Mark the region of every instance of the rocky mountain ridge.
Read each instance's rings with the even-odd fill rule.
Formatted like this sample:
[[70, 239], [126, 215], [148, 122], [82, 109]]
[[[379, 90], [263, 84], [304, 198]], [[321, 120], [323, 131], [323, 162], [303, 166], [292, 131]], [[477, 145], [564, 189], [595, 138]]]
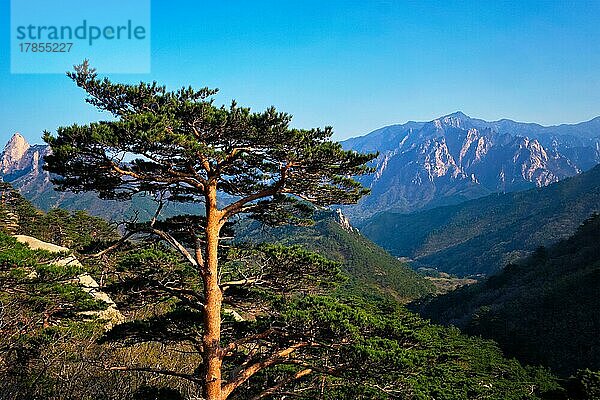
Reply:
[[[101, 200], [93, 193], [81, 193], [59, 192], [54, 190], [50, 174], [43, 169], [44, 157], [51, 151], [48, 145], [30, 145], [21, 134], [15, 133], [7, 143], [3, 151], [0, 155], [0, 181], [9, 183], [38, 208], [45, 211], [55, 208], [61, 208], [69, 210], [85, 210], [92, 215], [99, 216], [110, 220], [119, 221], [135, 216], [141, 220], [148, 219], [154, 214], [156, 206], [151, 197], [138, 195], [133, 198], [132, 202], [123, 202], [112, 200]], [[188, 209], [184, 206], [168, 204], [163, 210], [164, 216], [171, 216]], [[196, 208], [190, 211], [197, 212]]]
[[336, 208], [336, 221], [340, 226], [341, 228], [350, 233], [360, 233], [358, 229], [352, 226], [352, 225], [349, 219], [345, 216], [340, 208]]
[[[520, 123], [505, 119], [491, 122], [469, 117], [460, 111], [426, 122], [413, 122], [381, 128], [365, 136], [349, 139], [343, 142], [344, 148], [364, 152], [379, 152], [379, 156], [373, 163], [376, 173], [360, 178], [361, 182], [372, 190], [372, 194], [362, 199], [357, 206], [343, 207], [344, 214], [356, 225], [360, 226], [373, 215], [383, 211], [401, 212], [406, 213], [439, 206], [456, 204], [493, 193], [510, 192], [545, 186], [590, 169], [600, 162], [600, 117], [579, 124], [548, 127], [530, 123]], [[49, 175], [42, 167], [44, 157], [50, 149], [44, 145], [30, 145], [18, 132], [8, 142], [0, 158], [0, 179], [10, 183], [38, 207], [45, 210], [55, 207], [71, 209], [87, 209], [94, 214], [113, 219], [131, 212], [128, 206], [118, 202], [101, 201], [93, 194], [60, 193], [53, 190]], [[148, 198], [138, 200], [149, 204]]]
[[379, 157], [372, 163], [376, 170], [373, 175], [361, 178], [363, 184], [372, 189], [372, 195], [363, 199], [357, 206], [348, 207], [344, 210], [351, 219], [363, 220], [381, 211], [409, 212], [444, 205], [454, 204], [496, 192], [509, 192], [545, 186], [589, 169], [600, 162], [600, 117], [581, 124], [550, 127], [504, 120], [490, 122], [468, 117], [460, 111], [428, 122], [413, 122], [385, 127], [361, 137], [349, 139], [343, 142], [344, 148], [364, 152], [379, 152]]
[[29, 150], [30, 146], [24, 137], [19, 133], [15, 133], [6, 145], [2, 157], [0, 164], [0, 169], [4, 175], [14, 169], [18, 170], [23, 168], [22, 162], [25, 154]]
[[43, 159], [49, 151], [48, 146], [42, 145], [37, 145], [31, 146], [23, 136], [19, 133], [15, 133], [7, 143], [0, 159], [0, 172], [4, 181], [9, 182], [15, 180], [29, 173], [36, 175], [41, 174], [46, 178], [50, 176], [42, 170]]

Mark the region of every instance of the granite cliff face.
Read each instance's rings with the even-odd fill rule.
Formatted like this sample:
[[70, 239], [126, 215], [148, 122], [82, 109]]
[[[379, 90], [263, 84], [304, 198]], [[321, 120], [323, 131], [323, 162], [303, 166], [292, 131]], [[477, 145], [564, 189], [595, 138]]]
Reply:
[[582, 124], [545, 127], [535, 124], [527, 124], [506, 120], [491, 122], [470, 118], [460, 111], [428, 122], [414, 122], [382, 128], [362, 137], [353, 138], [343, 142], [344, 148], [365, 152], [379, 151], [380, 155], [374, 162], [376, 171], [373, 175], [361, 178], [363, 184], [373, 191], [356, 206], [344, 208], [344, 212], [356, 220], [365, 219], [381, 211], [409, 212], [444, 205], [454, 204], [496, 192], [508, 192], [544, 186], [589, 169], [600, 162], [600, 117]]
[[6, 145], [0, 159], [0, 176], [4, 182], [10, 183], [16, 188], [27, 198], [37, 204], [36, 200], [41, 200], [40, 196], [44, 198], [44, 203], [42, 208], [46, 209], [58, 206], [60, 196], [52, 190], [52, 185], [49, 174], [43, 170], [43, 160], [46, 154], [50, 151], [48, 146], [42, 145], [37, 145], [31, 146], [21, 134], [15, 133]]
[[337, 210], [336, 208], [336, 215], [335, 213], [337, 223], [339, 224], [341, 228], [350, 233], [360, 233], [358, 229], [352, 226], [350, 220], [343, 214], [342, 210], [338, 208]]
[[35, 175], [40, 174], [48, 176], [42, 169], [43, 159], [50, 149], [46, 146], [42, 145], [37, 145], [31, 146], [21, 134], [15, 133], [6, 145], [2, 154], [0, 161], [0, 171], [3, 177], [6, 181], [11, 180], [15, 180], [22, 176], [31, 173]]
[[15, 133], [5, 147], [0, 164], [0, 170], [2, 174], [6, 174], [13, 170], [20, 170], [28, 167], [24, 163], [28, 160], [24, 156], [30, 148], [29, 144], [21, 134]]

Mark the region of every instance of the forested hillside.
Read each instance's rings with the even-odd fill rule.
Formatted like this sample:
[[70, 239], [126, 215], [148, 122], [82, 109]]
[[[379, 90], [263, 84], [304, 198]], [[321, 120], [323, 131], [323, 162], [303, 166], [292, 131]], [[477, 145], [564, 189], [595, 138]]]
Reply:
[[269, 228], [256, 223], [248, 224], [242, 224], [239, 240], [253, 242], [271, 242], [276, 241], [288, 244], [300, 244], [311, 250], [340, 262], [348, 275], [348, 280], [339, 290], [344, 294], [376, 299], [389, 297], [402, 302], [422, 296], [435, 290], [433, 285], [422, 276], [416, 273], [405, 263], [393, 257], [350, 226], [344, 228], [337, 220], [334, 212], [321, 212], [313, 226], [293, 227], [289, 226]]
[[[55, 228], [65, 233], [59, 239], [66, 243], [79, 244], [81, 258], [86, 261], [82, 270], [48, 264], [52, 257], [48, 253], [32, 251], [4, 233], [0, 233], [0, 301], [5, 307], [0, 315], [1, 332], [0, 378], [5, 382], [0, 390], [1, 399], [127, 399], [136, 400], [189, 398], [196, 390], [194, 383], [177, 375], [166, 376], [153, 374], [153, 370], [168, 369], [177, 371], [183, 377], [193, 369], [197, 360], [186, 343], [187, 335], [198, 328], [191, 318], [196, 316], [180, 298], [148, 291], [142, 280], [131, 281], [137, 289], [122, 291], [132, 270], [122, 268], [145, 268], [145, 279], [153, 279], [161, 274], [174, 274], [181, 279], [194, 279], [189, 269], [181, 269], [182, 261], [178, 255], [163, 246], [131, 243], [99, 265], [86, 255], [86, 249], [96, 249], [92, 242], [110, 237], [92, 238], [96, 230], [83, 213], [69, 214], [56, 211]], [[302, 380], [294, 388], [295, 398], [314, 399], [322, 393], [326, 398], [345, 399], [466, 399], [477, 398], [502, 399], [572, 398], [586, 388], [581, 379], [573, 382], [577, 390], [560, 388], [557, 379], [543, 369], [524, 367], [517, 361], [505, 358], [493, 342], [463, 335], [456, 329], [434, 325], [396, 305], [377, 296], [357, 297], [361, 292], [340, 291], [336, 296], [304, 294], [286, 294], [269, 299], [277, 308], [278, 319], [269, 323], [288, 329], [319, 329], [327, 340], [342, 340], [343, 346], [329, 349], [326, 353], [303, 353], [306, 362], [314, 362], [317, 356], [322, 369], [330, 360], [338, 365], [326, 379]], [[103, 288], [112, 293], [119, 309], [128, 320], [105, 334], [102, 321], [93, 321], [79, 313], [100, 307], [76, 287], [64, 281], [82, 272], [89, 272], [101, 282], [104, 276]], [[14, 224], [14, 214], [33, 216], [37, 222], [48, 215], [37, 211], [17, 195], [14, 201], [4, 203], [0, 209], [3, 216], [9, 215], [12, 223], [3, 225], [3, 230], [22, 232], [23, 227]], [[262, 385], [272, 384], [272, 376], [263, 373], [234, 398], [243, 399], [261, 392]], [[230, 325], [250, 329], [267, 321], [261, 317], [256, 320], [230, 321]], [[398, 274], [395, 283], [402, 289], [404, 276], [414, 286], [411, 274]], [[338, 243], [330, 247], [351, 256], [357, 255]], [[27, 321], [26, 329], [15, 323], [15, 314]], [[336, 221], [326, 218], [318, 224], [338, 226]], [[136, 367], [129, 371], [123, 367], [111, 367], [124, 365]], [[34, 221], [27, 229], [37, 228]], [[342, 230], [339, 235], [354, 234]]]
[[494, 273], [508, 263], [526, 255], [540, 245], [548, 245], [572, 234], [591, 213], [600, 210], [600, 165], [589, 171], [545, 187], [521, 192], [492, 195], [453, 206], [443, 207], [412, 214], [382, 213], [372, 219], [362, 230], [365, 235], [397, 257], [405, 256], [414, 259], [417, 265], [425, 265], [437, 268], [442, 271], [462, 276]]
[[435, 298], [417, 307], [424, 316], [440, 323], [456, 325], [470, 334], [479, 335], [496, 340], [507, 353], [528, 364], [540, 364], [549, 366], [560, 374], [568, 375], [581, 368], [600, 369], [600, 349], [598, 337], [600, 326], [600, 215], [596, 214], [586, 220], [573, 236], [546, 248], [541, 246], [527, 259], [508, 266], [498, 274], [490, 277], [487, 281]]

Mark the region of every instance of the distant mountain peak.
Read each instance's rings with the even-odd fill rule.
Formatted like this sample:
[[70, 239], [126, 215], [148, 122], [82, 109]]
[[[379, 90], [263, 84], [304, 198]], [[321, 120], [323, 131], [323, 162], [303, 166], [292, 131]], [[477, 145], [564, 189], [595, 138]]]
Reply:
[[13, 168], [17, 166], [30, 148], [31, 146], [23, 136], [19, 133], [15, 133], [11, 138], [6, 145], [0, 162], [0, 166], [2, 173], [6, 174]]
[[440, 118], [443, 119], [450, 118], [454, 118], [462, 120], [468, 120], [472, 118], [470, 117], [462, 112], [463, 111], [456, 111], [456, 112], [446, 115]]
[[360, 201], [358, 205], [344, 208], [344, 212], [355, 222], [354, 218], [365, 219], [379, 212], [389, 210], [410, 212], [425, 208], [452, 204], [496, 192], [508, 192], [543, 186], [587, 170], [600, 162], [600, 124], [594, 120], [580, 124], [545, 127], [538, 124], [516, 122], [506, 119], [492, 122], [470, 117], [460, 110], [428, 122], [410, 123], [381, 128], [365, 136], [348, 140], [343, 144], [345, 149], [366, 152], [378, 151], [380, 155], [372, 164], [376, 171], [373, 175], [361, 177], [361, 183], [371, 189], [371, 195]]
[[460, 128], [464, 127], [465, 123], [472, 119], [461, 111], [457, 111], [437, 119], [433, 121], [438, 128], [442, 128], [442, 125], [449, 125], [453, 127]]
[[20, 133], [16, 132], [7, 143], [5, 146], [5, 150], [3, 151], [19, 150], [23, 152], [24, 153], [30, 146], [27, 140]]

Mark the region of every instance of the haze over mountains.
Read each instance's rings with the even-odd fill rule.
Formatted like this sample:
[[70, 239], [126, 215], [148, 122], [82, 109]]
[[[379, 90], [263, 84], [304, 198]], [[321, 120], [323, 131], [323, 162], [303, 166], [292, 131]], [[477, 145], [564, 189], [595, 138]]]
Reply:
[[[361, 224], [368, 218], [382, 211], [410, 212], [452, 204], [498, 192], [508, 192], [544, 186], [589, 169], [600, 162], [600, 117], [577, 124], [546, 127], [531, 123], [520, 123], [505, 119], [491, 122], [469, 117], [459, 111], [428, 122], [413, 122], [381, 128], [361, 137], [349, 139], [343, 142], [344, 148], [364, 152], [380, 152], [374, 164], [376, 173], [361, 178], [363, 184], [372, 189], [372, 194], [362, 199], [359, 205], [348, 207], [344, 210], [355, 224]], [[46, 145], [30, 145], [21, 134], [15, 134], [7, 144], [0, 160], [0, 177], [14, 186], [37, 206], [46, 210], [53, 207], [93, 209], [104, 208], [101, 216], [112, 217], [128, 212], [125, 206], [112, 202], [98, 202], [94, 195], [75, 195], [53, 192], [49, 174], [42, 170], [43, 157], [49, 151]]]
[[391, 210], [404, 213], [444, 205], [454, 204], [496, 192], [508, 192], [544, 186], [589, 169], [600, 162], [600, 117], [577, 124], [545, 127], [537, 124], [516, 122], [506, 119], [492, 122], [471, 118], [459, 111], [428, 122], [413, 122], [381, 128], [365, 136], [350, 139], [343, 142], [344, 148], [365, 152], [380, 152], [374, 164], [376, 170], [375, 174], [361, 178], [364, 185], [372, 189], [372, 194], [362, 199], [360, 203], [345, 210], [356, 221], [360, 222], [379, 212]]

